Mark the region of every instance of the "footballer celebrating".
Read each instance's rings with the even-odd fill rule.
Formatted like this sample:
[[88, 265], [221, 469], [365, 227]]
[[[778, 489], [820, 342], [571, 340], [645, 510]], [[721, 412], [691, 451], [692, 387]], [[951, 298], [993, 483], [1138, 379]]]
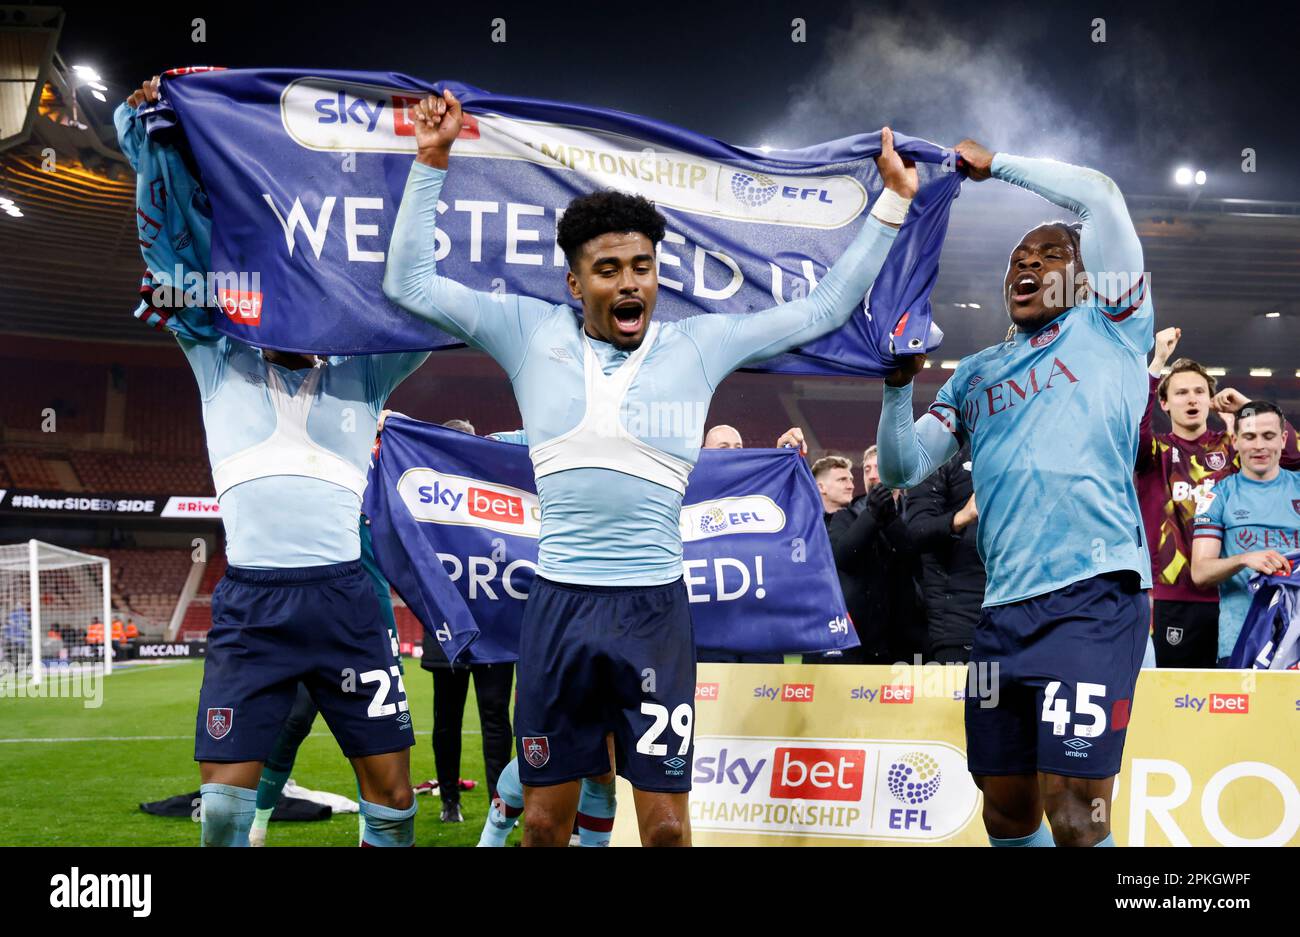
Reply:
[[1250, 607], [1252, 595], [1248, 587], [1252, 573], [1289, 575], [1292, 567], [1284, 554], [1300, 550], [1300, 474], [1282, 471], [1280, 463], [1291, 430], [1280, 409], [1268, 401], [1250, 401], [1238, 411], [1236, 429], [1240, 471], [1219, 482], [1200, 502], [1194, 524], [1191, 570], [1192, 581], [1200, 588], [1219, 588], [1218, 666], [1227, 667]]
[[[376, 589], [361, 562], [360, 506], [379, 412], [390, 391], [425, 360], [427, 352], [328, 358], [253, 347], [217, 333], [205, 305], [160, 309], [147, 302], [139, 313], [171, 330], [196, 376], [203, 405], [203, 422], [230, 563], [212, 598], [212, 620], [196, 722], [195, 760], [199, 762], [203, 846], [249, 846], [263, 764], [272, 756], [302, 685], [325, 719], [357, 776], [365, 846], [413, 846], [415, 805], [409, 779], [409, 749], [414, 743], [394, 637], [386, 629]], [[159, 81], [156, 77], [133, 93], [114, 115], [122, 149], [142, 179], [137, 193], [160, 187], [166, 194], [167, 215], [147, 253], [163, 260], [156, 269], [206, 266], [211, 213], [187, 210], [207, 200], [177, 150], [148, 138], [141, 110], [159, 101]]]
[[924, 362], [916, 355], [886, 380], [878, 438], [880, 480], [891, 487], [913, 488], [968, 442], [979, 518], [978, 545], [988, 570], [984, 606], [969, 665], [990, 669], [1000, 691], [996, 702], [968, 696], [965, 709], [969, 768], [984, 795], [984, 823], [994, 846], [1111, 845], [1109, 806], [1147, 636], [1150, 566], [1133, 478], [1140, 420], [1147, 397], [1146, 356], [1153, 343], [1153, 313], [1141, 247], [1121, 194], [1110, 179], [1095, 171], [1050, 160], [995, 154], [967, 139], [955, 148], [972, 180], [995, 178], [1023, 187], [1078, 215], [1083, 225], [1051, 222], [1029, 231], [1011, 253], [1002, 291], [1013, 326], [1005, 341], [963, 359], [926, 413], [913, 421], [911, 379]]
[[687, 800], [692, 752], [695, 649], [682, 568], [679, 515], [686, 482], [700, 450], [700, 428], [630, 430], [626, 413], [674, 406], [704, 409], [720, 381], [732, 371], [798, 347], [847, 323], [882, 266], [918, 185], [916, 171], [895, 152], [886, 128], [877, 164], [886, 187], [854, 241], [806, 298], [753, 314], [701, 315], [676, 323], [653, 322], [658, 284], [655, 245], [665, 236], [665, 218], [644, 198], [606, 190], [575, 199], [565, 210], [556, 238], [568, 261], [567, 287], [577, 309], [536, 299], [476, 292], [437, 275], [434, 249], [439, 195], [463, 113], [451, 92], [427, 97], [412, 109], [418, 147], [391, 239], [383, 290], [392, 301], [492, 356], [507, 371], [522, 413], [541, 506], [538, 573], [528, 599], [521, 633], [516, 723], [520, 776], [524, 787], [527, 845], [567, 844], [580, 793], [580, 780], [609, 770], [606, 733], [614, 733], [615, 769], [631, 783], [643, 845], [690, 845]]
[[[1214, 668], [1219, 658], [1219, 590], [1199, 588], [1192, 578], [1192, 527], [1199, 503], [1209, 497], [1215, 485], [1238, 471], [1240, 462], [1233, 435], [1234, 415], [1249, 401], [1232, 387], [1216, 391], [1216, 380], [1203, 365], [1187, 357], [1170, 360], [1181, 336], [1181, 330], [1170, 326], [1156, 335], [1155, 350], [1149, 369], [1150, 395], [1141, 425], [1136, 480], [1152, 562], [1153, 586], [1153, 636], [1157, 667]], [[1282, 468], [1300, 469], [1300, 451], [1290, 424], [1282, 428], [1286, 443], [1281, 459]], [[1151, 426], [1156, 403], [1170, 418], [1171, 432], [1157, 434]], [[1208, 427], [1209, 412], [1218, 411], [1228, 429], [1214, 430]], [[1169, 374], [1161, 376], [1168, 363]]]

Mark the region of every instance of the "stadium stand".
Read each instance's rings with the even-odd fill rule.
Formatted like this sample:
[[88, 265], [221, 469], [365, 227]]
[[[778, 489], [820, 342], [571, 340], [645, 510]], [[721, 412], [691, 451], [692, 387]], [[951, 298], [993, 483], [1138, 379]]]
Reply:
[[102, 492], [158, 494], [167, 493], [213, 496], [210, 465], [203, 456], [186, 459], [158, 458], [146, 455], [124, 456], [110, 453], [76, 452], [69, 455], [69, 459], [85, 490]]
[[191, 557], [187, 549], [108, 549], [88, 548], [84, 551], [110, 559], [112, 596], [114, 607], [135, 618], [142, 631], [153, 634], [160, 633], [169, 623], [189, 572]]
[[210, 556], [194, 598], [187, 608], [177, 636], [184, 640], [188, 640], [204, 638], [211, 625], [211, 604], [213, 591], [224, 574], [227, 564], [226, 556], [221, 552], [215, 552]]
[[126, 432], [138, 452], [148, 453], [153, 457], [187, 456], [202, 459], [206, 457], [201, 417], [201, 403], [193, 375], [182, 360], [178, 360], [179, 367], [134, 367], [126, 370], [123, 382], [126, 388]]
[[60, 476], [54, 465], [59, 459], [55, 453], [13, 452], [4, 457], [8, 475], [15, 487], [45, 489], [62, 489], [66, 486], [60, 483]]

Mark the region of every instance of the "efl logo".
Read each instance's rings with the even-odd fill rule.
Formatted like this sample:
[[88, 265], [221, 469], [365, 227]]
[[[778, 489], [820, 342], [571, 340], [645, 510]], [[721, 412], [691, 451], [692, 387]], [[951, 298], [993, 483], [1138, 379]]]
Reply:
[[1209, 697], [1209, 710], [1213, 713], [1226, 713], [1243, 714], [1249, 712], [1249, 694], [1216, 694], [1212, 693]]
[[883, 685], [880, 691], [881, 703], [906, 704], [913, 704], [913, 687], [909, 685]]
[[218, 302], [223, 312], [231, 319], [237, 323], [254, 327], [260, 327], [263, 297], [261, 292], [245, 292], [219, 288], [218, 293]]
[[808, 748], [793, 748], [777, 747], [775, 753], [769, 796], [773, 798], [815, 800], [858, 801], [862, 796], [865, 770], [866, 754], [862, 749]]
[[522, 524], [524, 520], [523, 503], [521, 498], [485, 489], [468, 487], [467, 509], [470, 515], [480, 518], [510, 524]]
[[809, 702], [813, 701], [815, 684], [785, 684], [782, 686], [781, 701], [804, 702]]
[[719, 697], [719, 683], [696, 683], [695, 696], [696, 701], [709, 700], [717, 700]]

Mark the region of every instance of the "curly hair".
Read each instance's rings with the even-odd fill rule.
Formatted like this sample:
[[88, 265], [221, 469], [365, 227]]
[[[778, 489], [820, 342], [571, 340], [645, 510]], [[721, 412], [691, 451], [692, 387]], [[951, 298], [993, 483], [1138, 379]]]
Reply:
[[[1044, 223], [1031, 230], [1042, 228], [1054, 229], [1063, 232], [1071, 244], [1077, 266], [1076, 274], [1084, 271], [1083, 258], [1081, 246], [1081, 239], [1082, 223], [1057, 220]], [[1011, 341], [1016, 333], [1018, 327], [1013, 323], [1008, 329], [1004, 341]]]
[[575, 198], [569, 205], [560, 220], [557, 230], [557, 241], [572, 269], [583, 244], [606, 233], [642, 233], [656, 246], [665, 236], [665, 219], [652, 202], [639, 195], [608, 189]]

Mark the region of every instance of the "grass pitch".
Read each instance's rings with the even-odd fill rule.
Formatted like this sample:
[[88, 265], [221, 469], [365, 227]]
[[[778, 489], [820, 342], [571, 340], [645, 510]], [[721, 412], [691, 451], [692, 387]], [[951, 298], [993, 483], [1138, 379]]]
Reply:
[[[198, 846], [199, 830], [196, 822], [145, 815], [138, 804], [198, 790], [199, 776], [193, 757], [194, 719], [202, 673], [200, 660], [124, 667], [102, 681], [102, 707], [87, 709], [80, 698], [0, 698], [0, 845], [65, 845]], [[475, 695], [471, 690], [466, 704], [461, 776], [476, 779], [480, 786], [462, 795], [463, 824], [441, 823], [438, 796], [417, 798], [416, 841], [418, 846], [472, 846], [476, 844], [488, 807]], [[357, 798], [354, 774], [320, 717], [298, 755], [292, 776], [301, 786]], [[432, 721], [432, 675], [408, 659], [404, 680], [418, 739], [411, 755], [411, 775], [416, 782], [435, 776], [430, 736]], [[267, 846], [357, 846], [358, 817], [347, 813], [322, 822], [272, 822]], [[517, 827], [509, 843], [519, 842]]]

